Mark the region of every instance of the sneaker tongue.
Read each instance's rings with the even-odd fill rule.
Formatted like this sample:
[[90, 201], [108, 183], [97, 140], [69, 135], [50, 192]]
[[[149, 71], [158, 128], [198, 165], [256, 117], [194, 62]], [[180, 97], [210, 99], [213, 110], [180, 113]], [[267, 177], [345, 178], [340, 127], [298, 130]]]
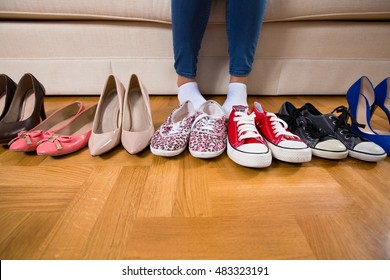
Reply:
[[248, 106], [242, 105], [235, 105], [231, 108], [233, 108], [233, 110], [245, 113], [247, 113], [249, 109]]

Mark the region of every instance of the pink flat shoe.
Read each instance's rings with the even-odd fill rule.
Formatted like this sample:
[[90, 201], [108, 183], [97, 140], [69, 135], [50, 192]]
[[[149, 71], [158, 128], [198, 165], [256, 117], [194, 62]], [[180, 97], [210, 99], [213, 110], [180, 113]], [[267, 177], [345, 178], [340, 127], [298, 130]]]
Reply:
[[92, 128], [93, 122], [97, 107], [97, 104], [96, 104], [86, 109], [79, 114], [70, 122], [64, 127], [48, 138], [44, 138], [39, 144], [36, 150], [38, 155], [59, 156], [69, 154], [77, 151], [87, 146], [90, 137], [92, 132]]
[[37, 147], [39, 142], [45, 138], [49, 138], [53, 134], [64, 127], [75, 118], [78, 114], [84, 110], [84, 106], [81, 101], [76, 101], [59, 109], [50, 115], [50, 116], [35, 127], [28, 131], [23, 131], [19, 132], [17, 137], [10, 141], [9, 145], [9, 149], [13, 151], [28, 152], [35, 151]]

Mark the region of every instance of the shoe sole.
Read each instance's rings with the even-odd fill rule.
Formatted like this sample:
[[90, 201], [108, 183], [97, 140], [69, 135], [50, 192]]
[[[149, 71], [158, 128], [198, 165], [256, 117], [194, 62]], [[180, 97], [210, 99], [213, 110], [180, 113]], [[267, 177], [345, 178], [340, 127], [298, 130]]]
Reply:
[[165, 157], [173, 157], [178, 155], [182, 153], [186, 148], [185, 146], [184, 148], [177, 150], [173, 151], [169, 151], [157, 149], [150, 147], [151, 152], [155, 155]]
[[81, 149], [73, 151], [71, 151], [64, 153], [58, 154], [42, 153], [38, 153], [37, 151], [37, 155], [40, 156], [44, 156], [57, 157], [66, 156], [77, 152], [83, 149], [82, 147]]
[[312, 155], [323, 158], [328, 159], [337, 160], [346, 158], [348, 155], [348, 150], [338, 152], [334, 151], [330, 151], [322, 150], [311, 148], [312, 152]]
[[387, 154], [386, 153], [378, 155], [374, 154], [370, 154], [366, 153], [358, 152], [350, 150], [349, 151], [348, 153], [350, 157], [360, 160], [370, 162], [377, 162], [382, 160], [386, 158], [387, 156]]
[[228, 140], [227, 147], [227, 153], [229, 158], [233, 161], [238, 164], [246, 167], [257, 168], [262, 168], [270, 166], [272, 162], [272, 157], [271, 152], [269, 149], [267, 153], [249, 153], [240, 151], [236, 149], [231, 146], [229, 141]]
[[9, 149], [11, 151], [20, 153], [21, 152], [29, 153], [30, 152], [35, 152], [36, 150], [37, 149], [23, 150]]
[[214, 158], [220, 156], [225, 150], [225, 148], [221, 150], [216, 152], [200, 152], [189, 149], [192, 156], [196, 158], [203, 158], [205, 159], [210, 158]]
[[310, 148], [309, 147], [305, 148], [296, 149], [290, 148], [286, 148], [278, 146], [272, 143], [267, 141], [268, 146], [271, 150], [272, 156], [281, 161], [292, 163], [303, 163], [311, 161], [312, 156], [312, 152]]

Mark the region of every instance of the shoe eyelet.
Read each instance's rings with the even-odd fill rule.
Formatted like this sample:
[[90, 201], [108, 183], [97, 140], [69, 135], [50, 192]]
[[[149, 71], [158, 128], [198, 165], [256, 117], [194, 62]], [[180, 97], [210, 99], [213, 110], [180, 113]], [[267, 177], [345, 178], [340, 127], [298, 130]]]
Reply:
[[336, 123], [336, 121], [331, 122], [335, 125]]

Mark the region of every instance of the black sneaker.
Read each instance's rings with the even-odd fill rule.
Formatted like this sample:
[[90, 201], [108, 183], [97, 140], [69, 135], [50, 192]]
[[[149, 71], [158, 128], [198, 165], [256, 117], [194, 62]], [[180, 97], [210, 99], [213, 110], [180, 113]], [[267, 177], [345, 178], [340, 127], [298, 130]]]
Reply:
[[304, 113], [305, 108], [303, 107], [297, 109], [294, 105], [289, 102], [285, 102], [281, 107], [277, 116], [285, 121], [288, 125], [288, 129], [293, 133], [299, 136], [311, 149], [314, 156], [330, 159], [342, 159], [348, 156], [348, 150], [343, 144], [332, 135], [322, 130], [320, 130], [312, 120], [306, 117]]
[[[335, 137], [343, 143], [348, 150], [349, 156], [363, 161], [376, 162], [387, 157], [386, 153], [380, 146], [357, 135], [353, 132], [348, 122], [350, 115], [347, 107], [341, 106], [337, 107], [332, 113], [327, 114], [323, 114], [310, 103], [306, 103], [303, 107], [304, 109], [302, 112], [305, 117], [309, 119], [321, 130]], [[337, 116], [333, 114], [335, 112], [340, 114]], [[354, 121], [351, 117], [351, 121], [354, 122]]]

